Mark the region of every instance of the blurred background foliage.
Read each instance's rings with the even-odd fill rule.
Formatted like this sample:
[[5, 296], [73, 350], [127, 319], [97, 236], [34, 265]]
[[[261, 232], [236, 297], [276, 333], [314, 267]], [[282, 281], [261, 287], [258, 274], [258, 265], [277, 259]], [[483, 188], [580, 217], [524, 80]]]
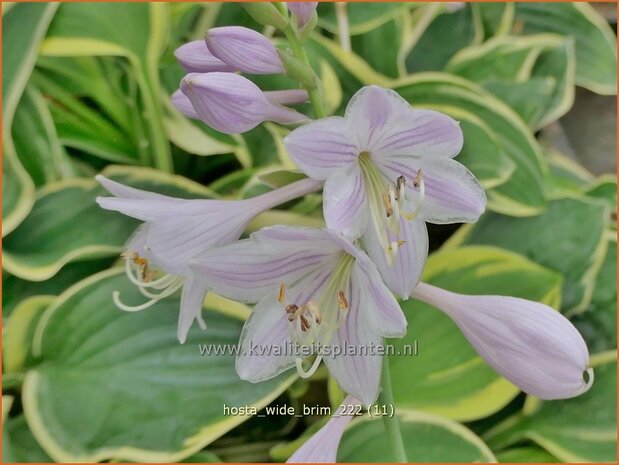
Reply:
[[[226, 136], [181, 116], [168, 101], [183, 74], [172, 53], [183, 42], [201, 38], [209, 27], [236, 24], [262, 30], [238, 4], [226, 3], [20, 3], [3, 5], [2, 147], [3, 151], [3, 462], [88, 461], [284, 461], [326, 418], [225, 416], [222, 406], [337, 405], [343, 395], [324, 370], [306, 382], [291, 372], [257, 386], [237, 380], [232, 356], [200, 357], [198, 343], [235, 344], [250, 308], [210, 294], [205, 303], [208, 332], [193, 329], [185, 346], [175, 341], [177, 299], [169, 299], [144, 312], [129, 314], [116, 310], [110, 296], [115, 288], [125, 295], [136, 293], [117, 266], [117, 258], [137, 222], [98, 208], [93, 199], [104, 192], [92, 178], [97, 172], [136, 187], [187, 198], [244, 198], [289, 181], [293, 165], [281, 143], [288, 129], [268, 123], [240, 136]], [[409, 334], [394, 345], [418, 342], [419, 356], [391, 360], [397, 414], [401, 417], [409, 459], [419, 462], [503, 461], [507, 462], [616, 461], [616, 106], [616, 6], [567, 3], [351, 3], [347, 5], [352, 52], [341, 48], [334, 4], [319, 4], [319, 27], [306, 46], [322, 81], [329, 113], [340, 114], [352, 94], [368, 83], [393, 88], [416, 106], [440, 110], [461, 121], [466, 143], [458, 159], [474, 172], [488, 192], [489, 210], [476, 225], [430, 227], [432, 253], [423, 279], [460, 293], [513, 295], [546, 302], [572, 319], [588, 342], [597, 376], [591, 391], [572, 400], [544, 402], [523, 394], [483, 363], [449, 319], [435, 309], [412, 300], [401, 303], [409, 320]], [[341, 461], [392, 461], [380, 420], [368, 418], [351, 423], [338, 455]], [[316, 193], [258, 217], [251, 228], [277, 223], [321, 225], [321, 198]], [[284, 76], [261, 76], [255, 80], [265, 90], [294, 87], [294, 83]]]

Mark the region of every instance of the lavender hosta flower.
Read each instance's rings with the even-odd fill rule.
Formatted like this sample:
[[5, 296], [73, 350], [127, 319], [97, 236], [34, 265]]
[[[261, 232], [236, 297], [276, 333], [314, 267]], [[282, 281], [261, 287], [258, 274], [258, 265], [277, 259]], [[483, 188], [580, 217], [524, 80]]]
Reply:
[[[326, 345], [335, 354], [335, 346], [343, 350], [346, 346], [365, 347], [365, 352], [343, 352], [336, 356], [325, 356], [324, 361], [341, 388], [367, 404], [373, 402], [378, 395], [382, 358], [370, 350], [371, 346], [382, 345], [382, 337], [402, 337], [405, 333], [407, 324], [400, 307], [392, 294], [384, 284], [378, 271], [368, 256], [336, 232], [329, 230], [277, 226], [263, 229], [251, 235], [250, 239], [208, 250], [192, 260], [193, 272], [217, 294], [247, 302], [258, 302], [243, 329], [240, 342], [241, 349], [236, 361], [236, 368], [240, 378], [253, 382], [269, 379], [294, 366], [302, 377], [310, 377], [319, 365]], [[303, 367], [304, 359], [313, 352], [317, 354], [309, 370]], [[295, 353], [293, 347], [304, 348]]]
[[201, 315], [202, 305], [207, 289], [206, 285], [197, 279], [188, 264], [190, 258], [210, 248], [232, 242], [238, 239], [249, 222], [254, 216], [279, 204], [309, 193], [321, 186], [316, 181], [305, 179], [268, 193], [246, 200], [189, 200], [175, 198], [128, 187], [99, 175], [96, 179], [115, 197], [98, 197], [97, 202], [104, 209], [117, 211], [131, 217], [144, 221], [128, 243], [124, 257], [128, 277], [148, 300], [141, 305], [129, 306], [122, 302], [117, 291], [113, 296], [116, 306], [127, 311], [137, 311], [145, 309], [182, 288], [178, 333], [179, 342], [183, 343], [194, 320], [205, 328]]
[[307, 24], [311, 19], [318, 5], [318, 2], [287, 2], [286, 5], [289, 10], [296, 16], [297, 20], [297, 25], [300, 29]]
[[206, 73], [209, 72], [233, 72], [237, 70], [219, 59], [212, 54], [203, 40], [196, 40], [185, 44], [180, 47], [174, 52], [175, 56], [183, 68], [188, 72]]
[[184, 77], [181, 83], [180, 90], [189, 100], [193, 108], [193, 112], [187, 107], [186, 103], [177, 97], [172, 100], [180, 111], [190, 117], [197, 116], [208, 125], [221, 132], [229, 134], [236, 134], [248, 131], [265, 121], [272, 121], [284, 124], [296, 124], [308, 121], [306, 116], [294, 110], [269, 101], [267, 97], [255, 84], [242, 76], [232, 73], [211, 72], [202, 74], [191, 73]]
[[[263, 94], [271, 103], [279, 105], [286, 105], [302, 103], [308, 100], [308, 94], [306, 90], [302, 89], [287, 89], [289, 90], [271, 91], [263, 91]], [[178, 89], [172, 94], [171, 99], [174, 106], [184, 115], [189, 118], [199, 120], [200, 118], [188, 97], [184, 95], [180, 89]]]
[[449, 117], [436, 111], [414, 109], [395, 92], [375, 86], [363, 87], [351, 100], [343, 117], [331, 117], [315, 121], [296, 129], [283, 140], [291, 157], [308, 176], [324, 181], [324, 213], [327, 226], [355, 239], [361, 235], [369, 254], [377, 265], [390, 289], [406, 299], [417, 284], [427, 256], [428, 240], [425, 221], [433, 223], [474, 222], [485, 209], [486, 198], [483, 190], [473, 175], [462, 165], [452, 159], [462, 149], [463, 135], [458, 123]]
[[[580, 395], [589, 389], [593, 381], [593, 369], [588, 367], [589, 355], [585, 342], [576, 328], [559, 312], [543, 304], [513, 297], [497, 296], [472, 296], [456, 294], [421, 282], [411, 296], [442, 310], [453, 320], [482, 358], [497, 372], [528, 394], [547, 400], [568, 398]], [[583, 378], [587, 371], [587, 381]]]
[[248, 28], [239, 26], [225, 26], [209, 29], [205, 38], [206, 45], [213, 55], [228, 65], [242, 72], [252, 74], [280, 74], [285, 72], [284, 68], [276, 48], [267, 38], [258, 32]]
[[287, 463], [332, 463], [336, 462], [338, 448], [343, 434], [346, 428], [355, 415], [345, 414], [350, 411], [348, 407], [359, 405], [359, 401], [352, 396], [346, 398], [326, 425], [325, 425], [308, 440], [288, 459]]

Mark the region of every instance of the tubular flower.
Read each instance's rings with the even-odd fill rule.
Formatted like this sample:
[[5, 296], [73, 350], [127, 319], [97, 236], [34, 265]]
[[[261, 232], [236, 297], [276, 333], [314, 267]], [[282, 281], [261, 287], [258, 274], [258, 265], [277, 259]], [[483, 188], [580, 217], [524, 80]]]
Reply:
[[359, 401], [351, 396], [347, 396], [336, 412], [328, 422], [306, 442], [288, 459], [287, 463], [335, 463], [336, 461], [338, 448], [343, 434], [346, 428], [355, 415], [345, 414], [350, 410], [346, 407], [359, 405]]
[[462, 132], [457, 122], [445, 115], [434, 111], [414, 109], [395, 92], [375, 86], [362, 88], [351, 100], [343, 117], [332, 117], [314, 121], [293, 131], [284, 141], [290, 155], [303, 172], [314, 179], [325, 180], [324, 195], [324, 213], [327, 226], [353, 238], [361, 236], [370, 255], [379, 268], [388, 286], [398, 295], [407, 299], [417, 283], [427, 257], [428, 239], [424, 221], [433, 223], [470, 222], [476, 221], [485, 208], [486, 198], [483, 190], [473, 175], [462, 165], [451, 159], [461, 150], [463, 142]]
[[296, 111], [269, 101], [267, 97], [255, 84], [242, 76], [232, 73], [210, 72], [212, 73], [191, 73], [184, 77], [181, 83], [180, 90], [189, 100], [193, 108], [193, 112], [189, 109], [184, 101], [179, 102], [178, 96], [173, 102], [181, 112], [191, 117], [194, 115], [213, 128], [224, 133], [236, 134], [248, 131], [265, 121], [273, 121], [284, 124], [301, 123], [307, 121], [307, 117]]
[[267, 38], [258, 32], [248, 28], [239, 26], [226, 26], [209, 29], [205, 38], [206, 45], [213, 55], [231, 67], [242, 72], [252, 74], [281, 74], [285, 71], [276, 48]]
[[[336, 232], [327, 230], [278, 226], [263, 229], [251, 235], [250, 239], [208, 250], [192, 260], [193, 272], [218, 294], [246, 302], [258, 302], [243, 329], [240, 342], [241, 349], [236, 361], [237, 372], [242, 379], [257, 383], [270, 378], [295, 365], [301, 377], [309, 377], [318, 368], [327, 345], [333, 356], [323, 356], [327, 367], [343, 389], [367, 404], [373, 402], [378, 395], [382, 358], [376, 355], [370, 347], [382, 345], [382, 337], [400, 337], [405, 334], [406, 320], [395, 298], [382, 281], [379, 272], [366, 254]], [[317, 354], [310, 368], [304, 368], [304, 358], [313, 353]], [[345, 348], [366, 346], [363, 356]]]
[[183, 68], [188, 72], [206, 73], [209, 72], [234, 72], [236, 69], [223, 62], [212, 54], [203, 40], [197, 40], [184, 44], [175, 51], [175, 56]]
[[296, 16], [297, 20], [297, 26], [301, 28], [310, 21], [318, 5], [318, 2], [287, 2], [286, 5], [289, 10]]
[[123, 254], [128, 277], [148, 300], [141, 305], [130, 306], [123, 303], [118, 292], [113, 295], [116, 306], [127, 311], [137, 311], [145, 309], [182, 288], [181, 303], [177, 338], [183, 343], [194, 320], [204, 329], [205, 325], [201, 315], [202, 305], [207, 289], [205, 284], [197, 280], [188, 265], [189, 259], [210, 248], [232, 242], [238, 239], [249, 222], [256, 215], [277, 205], [318, 189], [320, 184], [307, 178], [277, 190], [246, 200], [189, 200], [170, 197], [125, 186], [99, 175], [96, 179], [115, 197], [98, 197], [97, 201], [102, 208], [117, 211], [144, 222], [129, 241]]
[[[421, 282], [411, 296], [442, 310], [453, 320], [482, 358], [497, 372], [527, 393], [546, 400], [575, 397], [587, 391], [593, 382], [593, 370], [588, 368], [589, 354], [585, 343], [579, 332], [561, 313], [543, 304], [518, 298], [501, 296], [472, 296], [456, 294]], [[586, 371], [587, 381], [583, 376]]]

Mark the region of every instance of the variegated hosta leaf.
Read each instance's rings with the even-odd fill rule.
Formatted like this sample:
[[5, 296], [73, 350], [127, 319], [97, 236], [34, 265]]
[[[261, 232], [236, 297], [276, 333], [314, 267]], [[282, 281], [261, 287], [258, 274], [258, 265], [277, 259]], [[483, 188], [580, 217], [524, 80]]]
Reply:
[[[395, 355], [390, 358], [391, 372], [396, 408], [412, 408], [446, 416], [454, 419], [470, 421], [488, 416], [498, 411], [513, 399], [520, 390], [496, 374], [476, 353], [453, 322], [443, 313], [418, 301], [411, 299], [401, 303], [409, 324], [408, 334], [402, 339], [395, 339], [388, 341], [395, 346], [396, 353], [403, 354], [417, 343], [418, 355]], [[561, 276], [518, 255], [493, 247], [466, 247], [457, 249], [439, 252], [430, 256], [423, 277], [423, 281], [457, 293], [476, 295], [509, 295], [543, 302], [555, 307], [559, 305]]]
[[144, 312], [126, 313], [115, 307], [111, 293], [117, 289], [125, 302], [137, 302], [144, 298], [119, 268], [95, 275], [79, 283], [57, 298], [40, 319], [34, 335], [33, 352], [38, 362], [27, 371], [23, 387], [23, 407], [29, 426], [43, 449], [56, 461], [93, 462], [111, 459], [141, 462], [178, 461], [196, 452], [250, 417], [241, 415], [226, 415], [223, 406], [254, 406], [259, 409], [277, 397], [297, 376], [290, 373], [259, 384], [252, 384], [240, 381], [234, 369], [234, 355], [229, 352], [201, 356], [199, 343], [224, 351], [224, 346], [237, 344], [246, 310], [241, 317], [231, 304], [207, 300], [204, 316], [209, 327], [206, 333], [194, 327], [185, 345], [178, 344], [176, 333], [179, 296], [167, 298]]

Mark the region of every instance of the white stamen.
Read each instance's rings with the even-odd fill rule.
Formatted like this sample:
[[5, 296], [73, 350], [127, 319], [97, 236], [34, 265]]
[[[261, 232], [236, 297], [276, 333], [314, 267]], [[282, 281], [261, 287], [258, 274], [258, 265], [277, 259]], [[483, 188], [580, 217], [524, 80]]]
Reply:
[[318, 354], [309, 370], [305, 371], [303, 367], [303, 360], [300, 358], [296, 358], [295, 362], [297, 371], [300, 377], [305, 379], [311, 377], [315, 373], [319, 366], [322, 359], [322, 355]]

